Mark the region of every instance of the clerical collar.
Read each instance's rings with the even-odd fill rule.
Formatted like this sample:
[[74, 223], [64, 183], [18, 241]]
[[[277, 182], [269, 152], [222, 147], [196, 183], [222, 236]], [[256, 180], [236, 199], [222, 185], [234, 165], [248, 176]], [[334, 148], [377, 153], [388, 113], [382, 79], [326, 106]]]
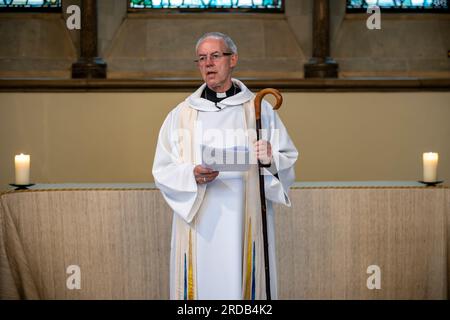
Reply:
[[229, 90], [223, 93], [218, 93], [212, 90], [207, 86], [206, 86], [201, 95], [201, 97], [205, 99], [215, 103], [215, 104], [218, 109], [222, 109], [218, 106], [218, 102], [219, 102], [240, 92], [241, 90], [238, 86], [233, 83]]

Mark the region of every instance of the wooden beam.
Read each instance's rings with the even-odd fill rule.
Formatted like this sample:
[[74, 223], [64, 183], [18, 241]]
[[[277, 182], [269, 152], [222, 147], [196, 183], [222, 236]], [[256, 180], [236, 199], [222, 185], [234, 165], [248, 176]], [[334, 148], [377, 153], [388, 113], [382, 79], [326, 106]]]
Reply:
[[[199, 79], [147, 79], [143, 80], [133, 79], [68, 79], [64, 80], [56, 79], [0, 79], [0, 92], [190, 92], [198, 88], [203, 82]], [[397, 79], [387, 78], [369, 79], [278, 79], [242, 79], [251, 90], [257, 90], [269, 87], [277, 88], [283, 92], [389, 92], [450, 91], [450, 79], [401, 78]]]

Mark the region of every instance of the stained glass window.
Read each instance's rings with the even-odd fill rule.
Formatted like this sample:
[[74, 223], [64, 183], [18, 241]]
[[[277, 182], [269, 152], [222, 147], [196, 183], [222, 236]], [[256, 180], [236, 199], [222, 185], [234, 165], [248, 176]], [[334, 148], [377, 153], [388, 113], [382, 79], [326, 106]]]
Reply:
[[365, 12], [369, 6], [377, 6], [381, 8], [381, 12], [449, 12], [449, 7], [448, 0], [347, 0], [347, 12]]
[[61, 0], [0, 0], [0, 11], [61, 11]]
[[161, 9], [202, 10], [206, 9], [216, 11], [224, 10], [227, 11], [231, 10], [254, 11], [279, 11], [283, 9], [283, 0], [152, 0], [130, 0], [130, 9]]

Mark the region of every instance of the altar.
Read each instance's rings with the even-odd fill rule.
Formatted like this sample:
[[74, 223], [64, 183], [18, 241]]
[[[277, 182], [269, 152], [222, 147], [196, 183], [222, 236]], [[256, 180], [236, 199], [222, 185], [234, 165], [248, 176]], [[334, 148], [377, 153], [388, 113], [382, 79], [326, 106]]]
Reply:
[[[448, 299], [450, 272], [449, 237], [450, 187], [424, 187], [417, 182], [371, 181], [367, 182], [309, 182], [296, 183], [290, 194], [292, 207], [276, 206], [276, 243], [279, 299]], [[10, 191], [0, 195], [0, 299], [169, 299], [169, 261], [172, 212], [157, 189], [151, 184], [39, 184], [26, 191]], [[78, 286], [70, 286], [73, 276], [78, 276]]]

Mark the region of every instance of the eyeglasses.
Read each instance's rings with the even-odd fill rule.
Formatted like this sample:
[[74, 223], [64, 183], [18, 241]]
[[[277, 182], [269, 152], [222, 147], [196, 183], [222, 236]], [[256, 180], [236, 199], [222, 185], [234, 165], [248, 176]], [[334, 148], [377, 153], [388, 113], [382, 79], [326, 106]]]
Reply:
[[[230, 56], [234, 53], [224, 52], [222, 53], [216, 52], [209, 55], [209, 56], [212, 62], [216, 62], [217, 61], [224, 56]], [[193, 60], [197, 63], [201, 64], [205, 64], [207, 61], [208, 55], [201, 55], [197, 58], [199, 59]]]

